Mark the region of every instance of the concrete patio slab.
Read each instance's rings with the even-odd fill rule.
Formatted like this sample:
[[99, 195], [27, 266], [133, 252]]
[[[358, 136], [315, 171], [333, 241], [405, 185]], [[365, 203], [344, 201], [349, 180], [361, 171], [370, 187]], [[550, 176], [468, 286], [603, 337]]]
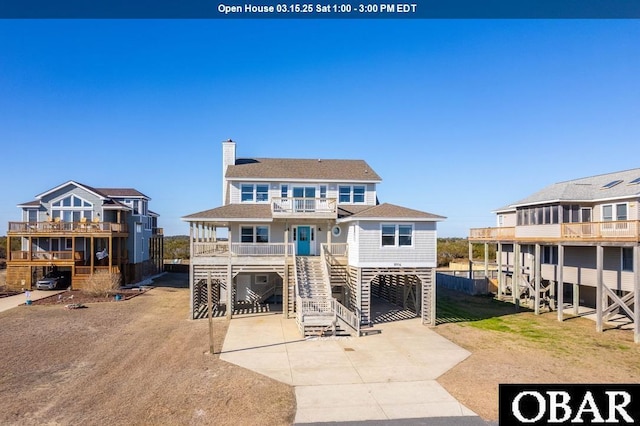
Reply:
[[364, 337], [309, 338], [302, 340], [294, 319], [285, 320], [282, 315], [270, 313], [234, 319], [230, 323], [220, 357], [224, 360], [294, 386], [297, 400], [296, 423], [337, 422], [459, 416], [477, 416], [461, 404], [434, 380], [468, 356], [469, 352], [459, 347], [421, 324], [419, 318], [375, 325], [381, 333]]

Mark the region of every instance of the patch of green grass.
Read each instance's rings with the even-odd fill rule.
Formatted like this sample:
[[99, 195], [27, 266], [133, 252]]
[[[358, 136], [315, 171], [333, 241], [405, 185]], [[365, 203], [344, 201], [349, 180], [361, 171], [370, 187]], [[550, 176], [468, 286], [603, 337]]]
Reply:
[[489, 296], [472, 296], [449, 290], [443, 289], [439, 289], [437, 293], [437, 324], [470, 321], [477, 321], [489, 318], [512, 314], [516, 312], [513, 304], [502, 302], [495, 299]]

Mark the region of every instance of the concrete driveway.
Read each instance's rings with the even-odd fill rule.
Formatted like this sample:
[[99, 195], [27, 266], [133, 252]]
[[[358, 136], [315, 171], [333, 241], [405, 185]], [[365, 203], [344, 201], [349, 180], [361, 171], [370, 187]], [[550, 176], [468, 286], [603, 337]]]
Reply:
[[294, 319], [284, 320], [281, 314], [263, 314], [252, 316], [235, 317], [230, 323], [220, 357], [224, 360], [294, 386], [297, 400], [296, 423], [335, 422], [464, 416], [477, 416], [448, 393], [435, 379], [471, 354], [461, 348], [421, 324], [419, 318], [376, 325], [382, 333], [359, 338], [351, 337], [308, 339], [301, 338]]

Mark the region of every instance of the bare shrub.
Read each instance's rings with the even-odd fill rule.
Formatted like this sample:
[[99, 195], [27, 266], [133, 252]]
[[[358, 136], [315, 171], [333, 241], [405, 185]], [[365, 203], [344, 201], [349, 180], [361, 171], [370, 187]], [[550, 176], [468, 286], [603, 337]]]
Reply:
[[120, 274], [106, 271], [96, 271], [87, 281], [82, 291], [87, 294], [94, 296], [98, 296], [107, 297], [112, 292], [119, 289], [121, 281]]

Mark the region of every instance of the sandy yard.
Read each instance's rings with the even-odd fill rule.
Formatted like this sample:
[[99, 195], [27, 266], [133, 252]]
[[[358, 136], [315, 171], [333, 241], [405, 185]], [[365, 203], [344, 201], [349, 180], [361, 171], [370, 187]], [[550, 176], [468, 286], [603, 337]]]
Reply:
[[[188, 321], [189, 297], [186, 274], [167, 274], [155, 283], [158, 287], [130, 300], [114, 303], [90, 303], [87, 308], [70, 310], [60, 305], [44, 305], [23, 306], [0, 313], [0, 364], [3, 370], [0, 380], [0, 424], [109, 424], [116, 425], [167, 424], [218, 425], [263, 424], [283, 425], [292, 423], [295, 413], [295, 397], [293, 388], [220, 360], [208, 354], [208, 321]], [[228, 323], [225, 319], [215, 319], [215, 351], [220, 350]]]

